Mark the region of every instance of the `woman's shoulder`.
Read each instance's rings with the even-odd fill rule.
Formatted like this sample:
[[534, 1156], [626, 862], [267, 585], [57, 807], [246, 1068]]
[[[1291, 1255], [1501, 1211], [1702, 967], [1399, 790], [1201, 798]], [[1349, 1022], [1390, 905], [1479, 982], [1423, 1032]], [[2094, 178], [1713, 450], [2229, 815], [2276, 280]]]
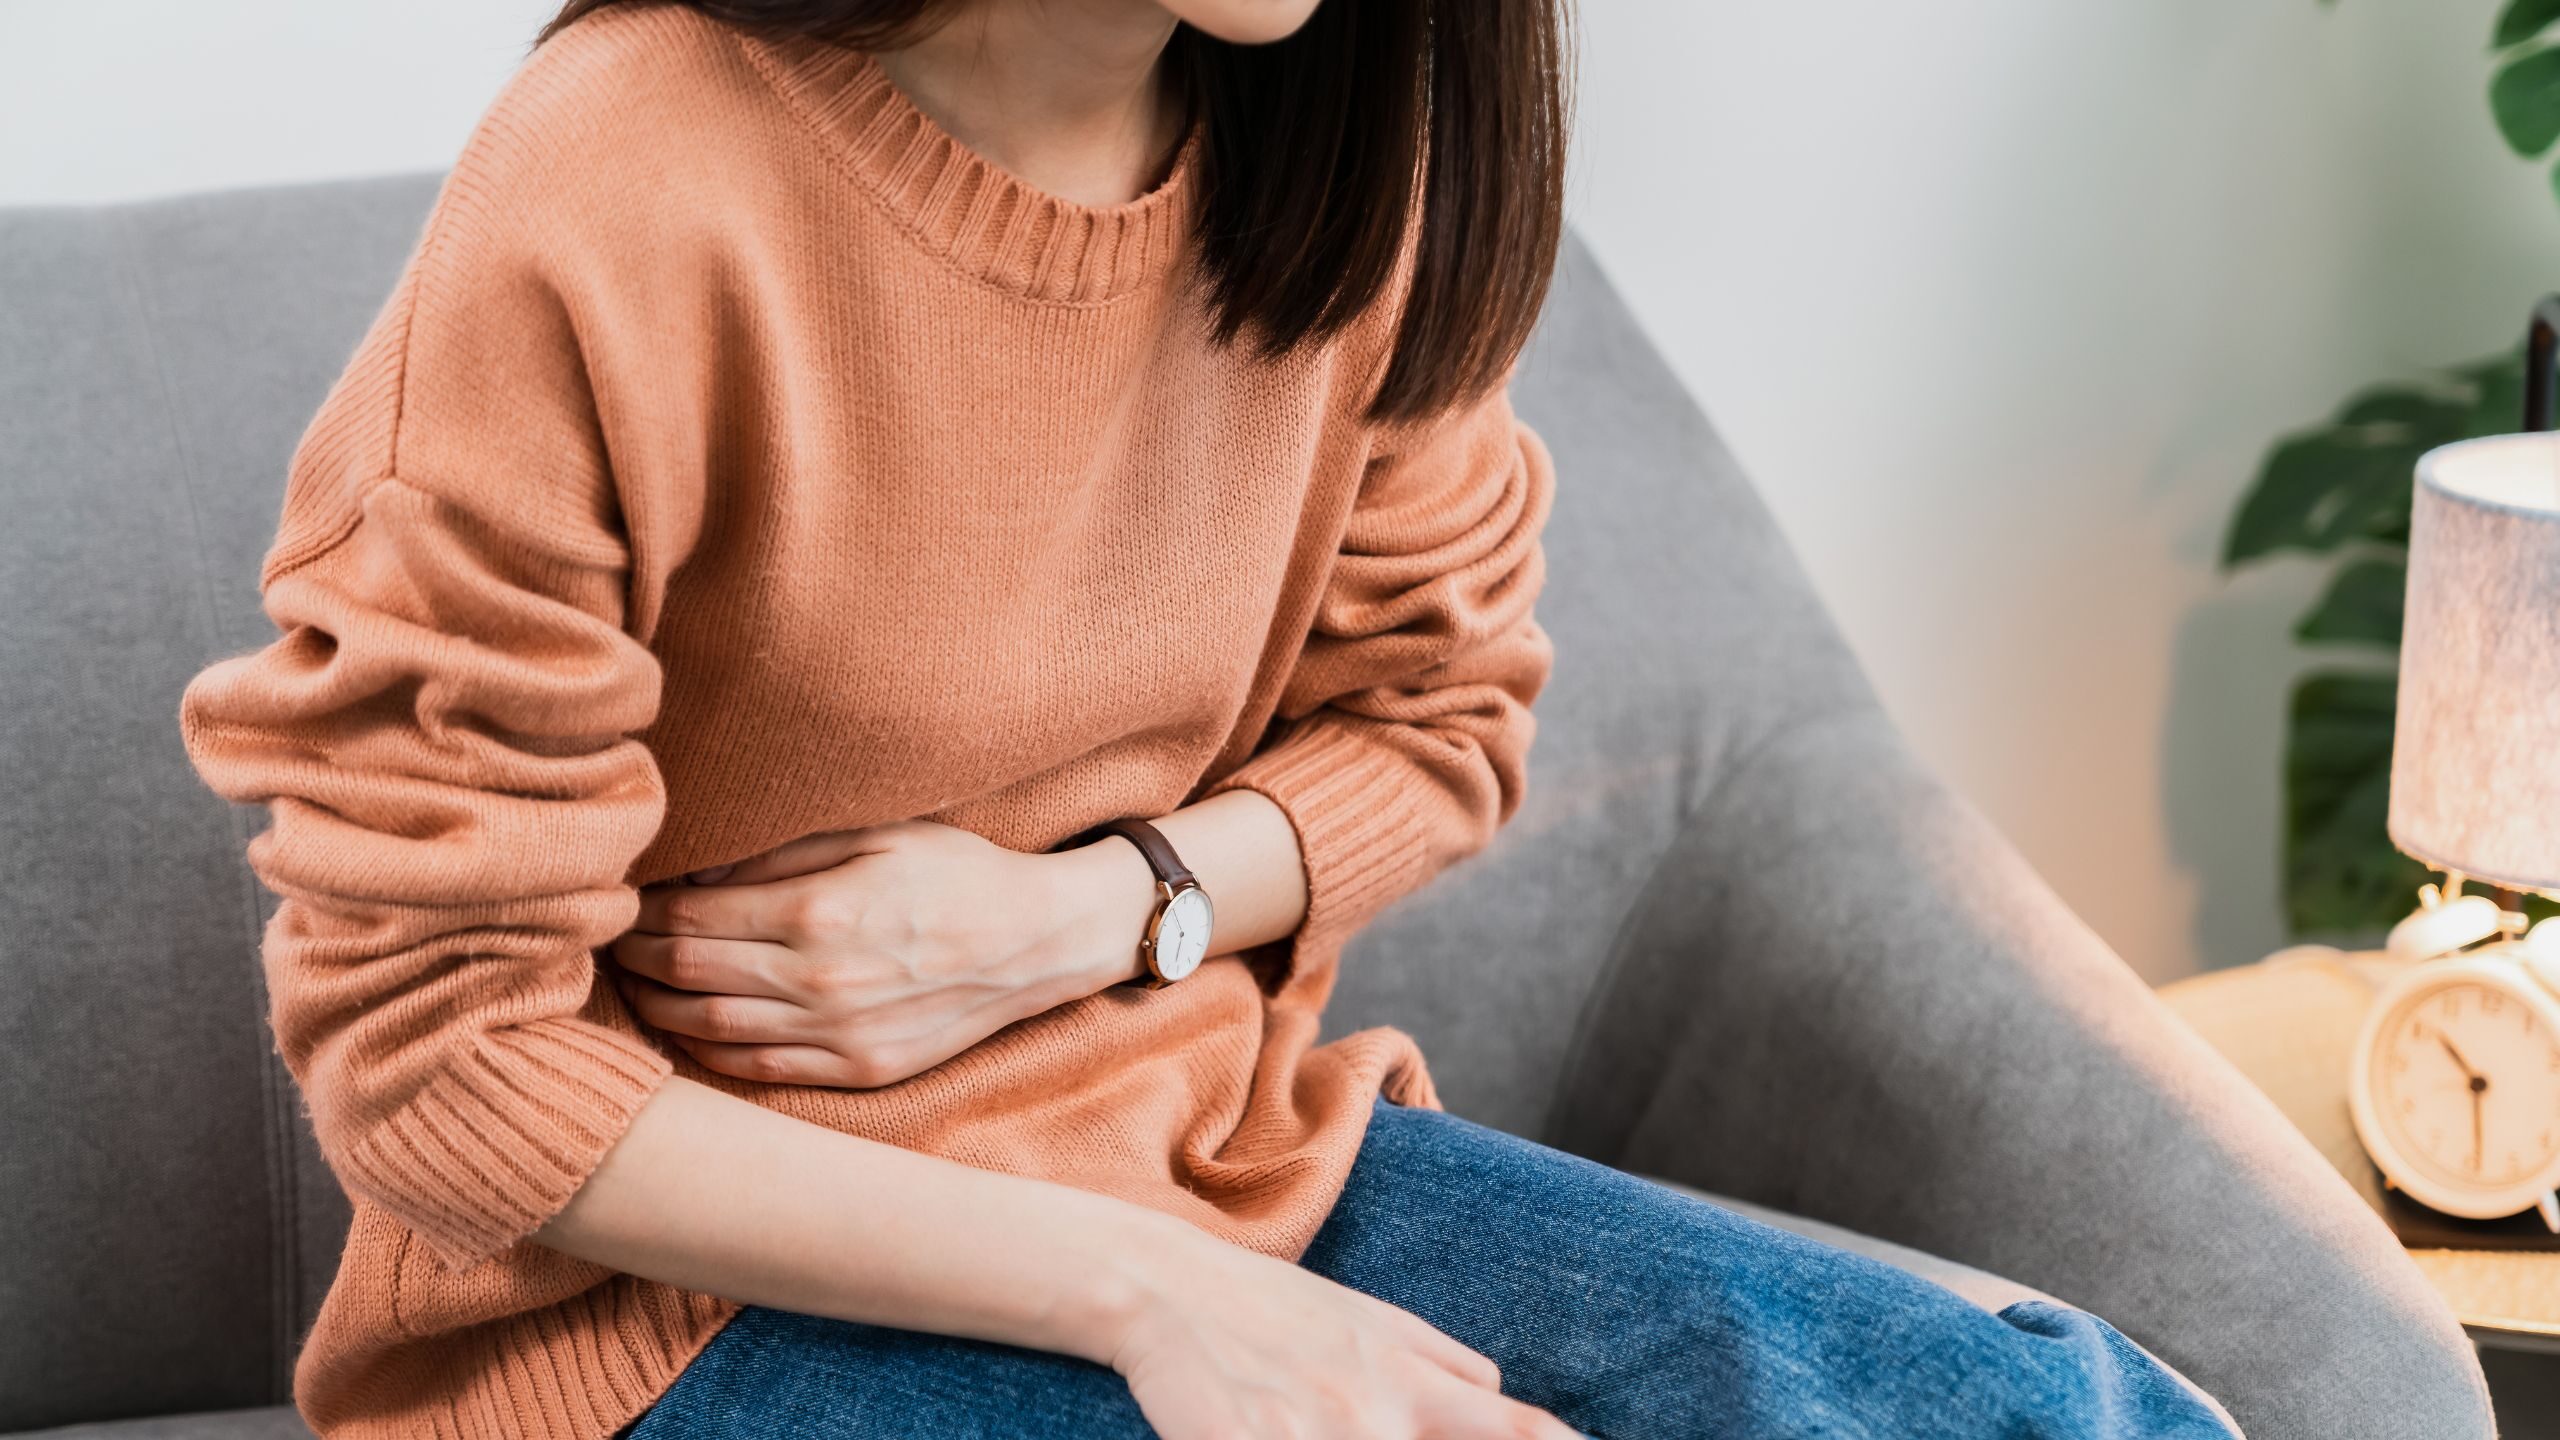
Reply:
[[737, 31], [691, 6], [667, 0], [624, 0], [584, 15], [533, 50], [501, 92], [490, 113], [529, 129], [525, 139], [568, 143], [682, 134], [754, 100], [763, 88]]
[[[598, 474], [594, 390], [598, 365], [656, 366], [682, 358], [679, 327], [664, 317], [701, 314], [687, 292], [708, 285], [741, 229], [742, 152], [754, 149], [755, 105], [764, 84], [728, 30], [680, 5], [633, 3], [610, 6], [569, 26], [533, 51], [485, 110], [449, 172], [395, 285], [296, 453], [297, 494], [278, 553], [296, 556], [294, 541], [345, 529], [353, 497], [385, 475], [448, 492], [477, 479], [491, 445], [515, 446], [514, 463], [492, 467], [488, 483], [520, 486], [512, 504], [569, 476]], [[309, 535], [293, 534], [294, 514], [310, 514]]]
[[501, 236], [564, 227], [601, 234], [645, 230], [648, 217], [672, 214], [708, 187], [734, 182], [769, 131], [773, 98], [732, 29], [686, 5], [659, 0], [629, 0], [590, 13], [560, 31], [529, 54], [483, 114], [451, 170], [447, 200], [477, 201], [491, 228]]

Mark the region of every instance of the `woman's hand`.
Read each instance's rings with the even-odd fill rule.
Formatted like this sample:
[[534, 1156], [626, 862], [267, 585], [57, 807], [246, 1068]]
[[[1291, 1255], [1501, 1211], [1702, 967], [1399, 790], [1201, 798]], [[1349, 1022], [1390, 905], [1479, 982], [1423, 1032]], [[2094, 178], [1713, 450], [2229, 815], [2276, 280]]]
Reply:
[[1359, 1437], [1363, 1440], [1572, 1440], [1577, 1433], [1545, 1412], [1503, 1396], [1496, 1364], [1408, 1312], [1314, 1274], [1182, 1226], [1152, 1250], [1138, 1290], [1107, 1361], [1126, 1378], [1150, 1424], [1167, 1440], [1278, 1440], [1282, 1437]]
[[921, 820], [904, 822], [804, 837], [753, 859], [643, 892], [638, 923], [612, 946], [624, 995], [636, 1013], [712, 1071], [761, 1082], [864, 1088], [887, 1085], [929, 1069], [1010, 1024], [1135, 976], [1139, 935], [1152, 905], [1152, 876], [1135, 848], [1117, 839], [1053, 855], [1012, 852], [966, 830]]

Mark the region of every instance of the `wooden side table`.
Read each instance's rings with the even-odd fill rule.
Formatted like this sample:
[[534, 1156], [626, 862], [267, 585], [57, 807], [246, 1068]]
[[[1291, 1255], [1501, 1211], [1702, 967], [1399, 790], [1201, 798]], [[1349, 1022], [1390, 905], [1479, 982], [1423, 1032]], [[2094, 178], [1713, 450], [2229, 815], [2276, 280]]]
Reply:
[[[2203, 974], [2164, 986], [2158, 993], [2185, 1021], [2265, 1092], [2378, 1213], [2383, 1199], [2380, 1176], [2356, 1138], [2346, 1096], [2351, 1054], [2374, 990], [2401, 966], [2379, 952], [2347, 952], [2325, 946], [2297, 946], [2252, 965]], [[2560, 1353], [2560, 1251], [2412, 1249], [2408, 1252], [2479, 1344]]]

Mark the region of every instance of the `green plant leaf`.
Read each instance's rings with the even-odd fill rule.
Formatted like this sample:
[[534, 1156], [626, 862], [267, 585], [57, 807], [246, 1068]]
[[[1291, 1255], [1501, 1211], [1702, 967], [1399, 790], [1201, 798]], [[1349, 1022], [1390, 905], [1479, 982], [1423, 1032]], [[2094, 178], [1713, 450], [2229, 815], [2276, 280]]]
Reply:
[[2523, 422], [2524, 364], [2521, 345], [2457, 368], [2453, 372], [2472, 386], [2472, 400], [2462, 426], [2460, 439], [2520, 431]]
[[2501, 67], [2491, 82], [2489, 97], [2493, 116], [2509, 147], [2521, 156], [2539, 156], [2560, 138], [2560, 46], [2530, 50]]
[[2422, 382], [2372, 386], [2351, 396], [2326, 425], [2287, 436], [2265, 459], [2225, 538], [2223, 564], [2229, 568], [2280, 550], [2328, 551], [2355, 539], [2405, 542], [2412, 467], [2417, 457], [2435, 446], [2465, 437], [2480, 416], [2482, 379], [2456, 371]]
[[2331, 419], [2334, 425], [2401, 423], [2433, 433], [2453, 433], [2459, 427], [2473, 399], [2473, 387], [2456, 381], [2441, 385], [2425, 386], [2400, 384], [2369, 387], [2352, 395]]
[[2502, 49], [2533, 39], [2560, 17], [2560, 0], [2510, 0], [2499, 15], [2492, 41], [2493, 47]]
[[2229, 568], [2285, 549], [2324, 553], [2359, 537], [2393, 539], [2405, 536], [2415, 458], [2451, 434], [2431, 426], [2415, 426], [2397, 420], [2323, 427], [2286, 438], [2269, 454], [2233, 519], [2221, 562]]
[[2475, 382], [2483, 377], [2510, 366], [2521, 370], [2522, 336], [2513, 350], [2503, 349], [2470, 361], [2445, 367], [2445, 373], [2461, 378], [2464, 382]]
[[2335, 575], [2326, 593], [2296, 627], [2296, 638], [2309, 643], [2348, 643], [2382, 646], [2396, 653], [2401, 638], [2406, 579], [2406, 561], [2398, 556], [2368, 556], [2349, 563]]
[[2429, 872], [2391, 846], [2386, 830], [2396, 677], [2386, 674], [2331, 671], [2304, 676], [2293, 691], [2285, 763], [2285, 903], [2289, 921], [2296, 934], [2369, 935], [2385, 929], [2410, 909]]

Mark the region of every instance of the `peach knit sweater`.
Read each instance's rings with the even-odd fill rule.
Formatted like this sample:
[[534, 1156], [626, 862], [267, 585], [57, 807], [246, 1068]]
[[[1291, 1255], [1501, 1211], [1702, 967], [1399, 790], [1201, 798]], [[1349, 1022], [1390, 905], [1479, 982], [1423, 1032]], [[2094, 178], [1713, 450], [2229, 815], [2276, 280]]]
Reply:
[[[1428, 423], [1381, 429], [1360, 418], [1391, 338], [1392, 302], [1332, 342], [1272, 365], [1211, 343], [1188, 244], [1190, 147], [1157, 189], [1126, 205], [1084, 208], [1026, 188], [934, 127], [858, 52], [753, 39], [674, 6], [618, 6], [577, 23], [525, 63], [462, 154], [390, 299], [300, 444], [261, 591], [281, 638], [199, 675], [182, 703], [189, 753], [216, 791], [273, 809], [250, 858], [282, 902], [265, 939], [275, 1033], [356, 1217], [340, 1271], [298, 1365], [297, 1401], [323, 1436], [602, 1437], [643, 1410], [736, 1306], [568, 1258], [525, 1239], [562, 1206], [671, 1071], [836, 1130], [1128, 1198], [1271, 1254], [1298, 1254], [1338, 1196], [1375, 1095], [1432, 1103], [1413, 1044], [1389, 1030], [1313, 1045], [1340, 944], [1380, 908], [1484, 844], [1516, 807], [1550, 645], [1533, 618], [1551, 470], [1501, 393]], [[1239, 785], [1270, 795], [1299, 832], [1312, 904], [1296, 936], [1156, 993], [1119, 988], [1017, 1025], [920, 1077], [872, 1092], [760, 1085], [710, 1074], [639, 1026], [598, 976], [597, 952], [633, 921], [636, 887], [822, 831], [924, 816], [1033, 852], [1109, 816], [1160, 814]]]

